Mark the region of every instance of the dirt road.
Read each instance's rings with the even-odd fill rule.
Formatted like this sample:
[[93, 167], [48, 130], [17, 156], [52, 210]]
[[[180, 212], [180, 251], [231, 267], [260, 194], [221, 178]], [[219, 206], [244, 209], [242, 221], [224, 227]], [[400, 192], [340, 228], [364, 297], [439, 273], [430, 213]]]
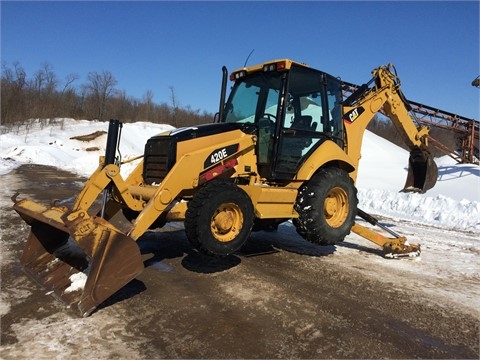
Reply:
[[[426, 291], [428, 280], [419, 273], [401, 270], [416, 262], [406, 260], [391, 267], [374, 246], [349, 235], [344, 245], [337, 247], [318, 247], [303, 241], [289, 224], [281, 225], [277, 233], [257, 232], [239, 253], [221, 260], [198, 255], [189, 245], [181, 225], [170, 226], [166, 231], [151, 233], [139, 242], [145, 261], [146, 270], [88, 318], [80, 318], [28, 279], [23, 273], [17, 261], [29, 229], [11, 209], [10, 197], [15, 191], [47, 203], [53, 198], [72, 198], [81, 186], [82, 180], [70, 174], [43, 167], [24, 166], [9, 174], [2, 176], [1, 205], [1, 292], [0, 311], [2, 315], [0, 357], [4, 359], [37, 358], [127, 358], [131, 359], [174, 358], [473, 358], [479, 358], [479, 317], [474, 305], [468, 303], [470, 292], [456, 300], [455, 280], [443, 283], [438, 291], [432, 287]], [[476, 282], [470, 291], [473, 299], [479, 286]], [[400, 274], [387, 271], [398, 266]]]

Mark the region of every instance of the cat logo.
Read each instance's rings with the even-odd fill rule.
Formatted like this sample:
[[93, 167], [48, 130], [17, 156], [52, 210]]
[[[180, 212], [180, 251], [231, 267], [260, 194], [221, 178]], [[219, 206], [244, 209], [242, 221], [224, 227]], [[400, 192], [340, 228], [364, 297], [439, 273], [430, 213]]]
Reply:
[[360, 106], [351, 110], [345, 114], [344, 115], [343, 119], [351, 123], [355, 121], [365, 110], [364, 108]]

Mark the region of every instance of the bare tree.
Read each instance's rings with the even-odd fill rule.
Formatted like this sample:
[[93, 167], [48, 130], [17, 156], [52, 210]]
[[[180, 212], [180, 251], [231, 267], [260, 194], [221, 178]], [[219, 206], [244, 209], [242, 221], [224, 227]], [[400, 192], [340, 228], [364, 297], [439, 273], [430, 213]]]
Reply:
[[34, 93], [30, 95], [29, 103], [30, 101], [29, 109], [36, 117], [49, 117], [55, 115], [58, 107], [57, 94], [57, 89], [58, 81], [52, 67], [49, 63], [44, 63], [40, 69], [35, 74], [33, 80], [29, 82], [30, 91]]
[[63, 95], [66, 91], [72, 89], [72, 85], [74, 81], [78, 80], [79, 78], [78, 74], [74, 73], [70, 74], [65, 77], [65, 82], [62, 92]]
[[42, 64], [42, 68], [35, 73], [34, 82], [34, 87], [36, 91], [41, 92], [49, 93], [53, 93], [57, 87], [58, 81], [52, 67], [49, 63]]
[[3, 124], [20, 120], [24, 120], [27, 115], [25, 104], [25, 92], [27, 85], [27, 78], [25, 70], [20, 65], [18, 62], [13, 63], [13, 69], [8, 67], [6, 63], [2, 62], [1, 93], [1, 123]]
[[152, 90], [147, 90], [147, 91], [144, 95], [143, 94], [141, 108], [142, 106], [141, 115], [145, 121], [149, 121], [153, 120], [152, 119], [154, 107], [153, 99], [154, 95]]
[[87, 78], [89, 82], [86, 86], [87, 94], [91, 97], [93, 101], [93, 105], [96, 110], [95, 116], [102, 122], [106, 113], [107, 102], [114, 93], [117, 81], [111, 72], [105, 70], [101, 73], [91, 72], [88, 74]]
[[74, 82], [79, 79], [78, 74], [73, 73], [66, 76], [65, 78], [63, 87], [58, 97], [58, 101], [60, 102], [59, 107], [61, 111], [62, 116], [67, 116], [76, 117], [81, 114], [81, 100], [77, 95], [75, 87], [73, 85]]
[[177, 125], [177, 117], [179, 109], [179, 105], [178, 100], [176, 95], [175, 90], [173, 86], [169, 86], [170, 93], [170, 97], [172, 110], [172, 125], [176, 127]]

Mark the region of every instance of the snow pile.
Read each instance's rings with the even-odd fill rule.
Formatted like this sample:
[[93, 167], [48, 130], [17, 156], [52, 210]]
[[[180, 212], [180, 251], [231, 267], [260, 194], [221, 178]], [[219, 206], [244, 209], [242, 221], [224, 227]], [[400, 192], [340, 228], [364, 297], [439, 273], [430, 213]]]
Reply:
[[[399, 191], [404, 187], [408, 171], [408, 161], [409, 153], [405, 150], [378, 136], [366, 130], [364, 137], [362, 148], [362, 156], [359, 167], [357, 185], [360, 188], [393, 191]], [[457, 164], [449, 155], [434, 159], [438, 167], [438, 178], [435, 186], [422, 196], [430, 196], [442, 195], [459, 201], [464, 199], [480, 203], [480, 166], [471, 164]]]
[[441, 195], [430, 197], [422, 195], [409, 193], [408, 194], [402, 193], [400, 194], [385, 190], [363, 189], [359, 189], [358, 195], [360, 204], [358, 205], [364, 211], [383, 215], [401, 220], [408, 220], [420, 222], [425, 224], [444, 227], [452, 229], [458, 229], [476, 231], [480, 231], [480, 203], [475, 201], [471, 201], [464, 199], [460, 201]]
[[[359, 207], [370, 213], [448, 229], [480, 232], [480, 166], [466, 164], [457, 164], [447, 156], [435, 160], [438, 166], [439, 174], [436, 186], [425, 194], [400, 193], [406, 180], [408, 167], [408, 152], [366, 130], [364, 138], [357, 182], [359, 202]], [[87, 177], [96, 169], [99, 155], [104, 155], [108, 122], [84, 121], [77, 121], [70, 119], [56, 119], [46, 126], [41, 120], [28, 125], [14, 128], [0, 134], [0, 174], [8, 173], [12, 169], [22, 164], [40, 164], [54, 166]], [[173, 128], [167, 125], [140, 122], [123, 125], [120, 149], [123, 161], [142, 154], [147, 139], [154, 135]], [[89, 141], [84, 141], [71, 138], [90, 134], [103, 130], [105, 133]], [[122, 176], [128, 173], [133, 164], [122, 167]]]
[[366, 131], [364, 137], [357, 181], [359, 206], [364, 211], [396, 219], [410, 221], [450, 229], [480, 232], [480, 167], [472, 164], [458, 164], [448, 156], [435, 159], [439, 175], [435, 187], [429, 190], [424, 194], [399, 192], [404, 186], [408, 171], [408, 162], [409, 152], [370, 132]]
[[[3, 174], [22, 164], [37, 164], [54, 166], [87, 177], [91, 175], [98, 165], [98, 159], [100, 155], [104, 155], [108, 128], [108, 122], [66, 119], [56, 119], [46, 126], [42, 121], [38, 120], [26, 126], [20, 126], [0, 135], [0, 174]], [[151, 136], [174, 128], [169, 125], [139, 122], [132, 124], [123, 124], [120, 148], [121, 155], [124, 160], [143, 154], [145, 143]], [[105, 132], [91, 141], [84, 141], [70, 138], [84, 136], [97, 132]], [[122, 174], [129, 171], [129, 166], [122, 170]]]

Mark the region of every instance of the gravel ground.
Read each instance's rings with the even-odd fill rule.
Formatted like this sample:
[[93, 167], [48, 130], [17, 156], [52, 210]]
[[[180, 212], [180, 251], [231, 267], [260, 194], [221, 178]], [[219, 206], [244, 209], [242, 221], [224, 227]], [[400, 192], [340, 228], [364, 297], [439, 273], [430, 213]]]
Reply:
[[[1, 337], [0, 358], [5, 359], [32, 358], [80, 359], [85, 357], [106, 359], [209, 358], [441, 358], [479, 359], [479, 324], [478, 303], [480, 284], [478, 274], [464, 269], [442, 275], [441, 259], [435, 258], [435, 248], [424, 249], [421, 260], [385, 260], [375, 246], [353, 235], [348, 236], [344, 244], [336, 247], [317, 247], [302, 240], [290, 224], [280, 225], [278, 232], [255, 232], [241, 252], [223, 259], [204, 257], [192, 250], [180, 224], [173, 224], [140, 240], [146, 268], [138, 277], [113, 296], [88, 318], [81, 318], [26, 277], [17, 261], [30, 229], [11, 208], [10, 196], [16, 191], [45, 203], [54, 198], [70, 198], [76, 194], [84, 181], [71, 174], [45, 167], [24, 166], [8, 174], [2, 176], [1, 205]], [[475, 234], [452, 232], [440, 229], [418, 228], [407, 223], [394, 225], [408, 234], [413, 228], [424, 236], [433, 237], [445, 246], [451, 239], [469, 241]], [[428, 267], [439, 274], [433, 279]]]

